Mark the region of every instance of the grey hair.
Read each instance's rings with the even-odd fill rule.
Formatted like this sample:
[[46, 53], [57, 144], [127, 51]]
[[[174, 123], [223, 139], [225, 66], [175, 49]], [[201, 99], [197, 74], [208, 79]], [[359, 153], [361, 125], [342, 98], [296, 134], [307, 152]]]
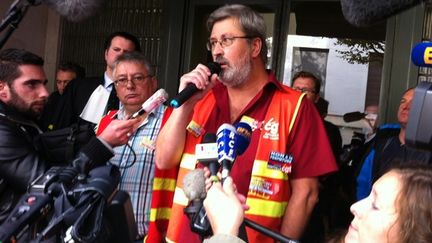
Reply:
[[239, 23], [242, 29], [246, 36], [250, 36], [260, 38], [262, 43], [262, 47], [260, 53], [262, 59], [266, 64], [267, 58], [266, 30], [265, 21], [261, 15], [247, 6], [238, 4], [234, 4], [230, 5], [225, 5], [217, 9], [211, 13], [207, 21], [207, 29], [211, 32], [213, 27], [216, 22], [224, 20], [230, 18], [235, 18]]
[[149, 75], [153, 76], [155, 75], [153, 66], [151, 64], [147, 58], [140, 52], [136, 51], [131, 51], [133, 52], [126, 52], [117, 57], [117, 58], [114, 64], [114, 69], [116, 69], [118, 64], [122, 62], [132, 62], [139, 63], [145, 66]]

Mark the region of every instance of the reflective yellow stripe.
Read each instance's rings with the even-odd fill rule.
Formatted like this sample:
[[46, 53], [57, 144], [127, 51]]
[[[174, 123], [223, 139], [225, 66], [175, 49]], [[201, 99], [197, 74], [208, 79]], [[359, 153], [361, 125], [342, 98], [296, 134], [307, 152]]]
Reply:
[[289, 130], [288, 132], [291, 132], [293, 126], [296, 119], [296, 117], [298, 114], [298, 113], [302, 99], [305, 97], [306, 93], [302, 93], [298, 101], [297, 100], [297, 104], [290, 123]]
[[176, 242], [169, 239], [168, 238], [167, 236], [165, 239], [167, 243], [176, 243]]
[[174, 191], [175, 189], [176, 183], [176, 179], [160, 178], [154, 178], [153, 186], [153, 190], [157, 190]]
[[156, 220], [163, 219], [169, 220], [171, 213], [171, 208], [152, 208], [150, 214], [150, 220], [151, 222], [155, 222]]
[[183, 154], [180, 165], [180, 167], [191, 170], [194, 170], [196, 166], [196, 159], [194, 154], [190, 154], [184, 153], [186, 154]]
[[283, 216], [285, 212], [285, 209], [287, 205], [287, 202], [278, 202], [253, 198], [248, 198], [246, 204], [250, 206], [250, 209], [244, 212], [248, 215], [253, 215], [270, 217], [279, 218]]
[[181, 188], [177, 187], [176, 186], [174, 197], [174, 203], [176, 203], [185, 206], [187, 205], [189, 201], [188, 199]]
[[279, 170], [269, 169], [267, 169], [267, 162], [265, 161], [259, 160], [255, 160], [254, 163], [252, 173], [253, 176], [258, 176], [270, 178], [274, 179], [287, 180], [288, 180], [288, 178], [287, 174], [284, 173]]

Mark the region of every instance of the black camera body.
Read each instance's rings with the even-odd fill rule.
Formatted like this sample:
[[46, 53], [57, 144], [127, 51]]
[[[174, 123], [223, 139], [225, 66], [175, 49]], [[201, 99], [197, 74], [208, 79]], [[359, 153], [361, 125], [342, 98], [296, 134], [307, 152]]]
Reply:
[[[28, 191], [19, 201], [17, 205], [6, 220], [0, 227], [0, 242], [7, 242], [15, 240], [26, 240], [31, 239], [36, 242], [53, 237], [60, 238], [73, 238], [75, 242], [133, 242], [137, 234], [137, 230], [133, 214], [132, 206], [128, 192], [116, 190], [121, 174], [115, 165], [99, 166], [90, 171], [88, 175], [80, 174], [79, 170], [74, 167], [52, 167], [44, 174], [40, 176], [29, 186]], [[37, 222], [41, 221], [48, 222], [42, 225]], [[30, 231], [31, 228], [32, 235], [28, 235]]]

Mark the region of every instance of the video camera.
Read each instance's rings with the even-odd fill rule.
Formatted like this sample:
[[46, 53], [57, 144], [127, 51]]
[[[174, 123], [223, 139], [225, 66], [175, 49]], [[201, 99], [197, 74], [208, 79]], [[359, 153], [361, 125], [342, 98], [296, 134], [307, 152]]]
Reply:
[[16, 242], [25, 241], [38, 242], [48, 239], [55, 239], [55, 242], [66, 242], [72, 239], [76, 242], [134, 242], [137, 232], [130, 198], [127, 192], [116, 190], [121, 175], [117, 166], [107, 165], [94, 168], [87, 174], [81, 173], [79, 167], [52, 167], [44, 174], [40, 176], [29, 186], [28, 191], [20, 200], [5, 222], [0, 227], [0, 242]]

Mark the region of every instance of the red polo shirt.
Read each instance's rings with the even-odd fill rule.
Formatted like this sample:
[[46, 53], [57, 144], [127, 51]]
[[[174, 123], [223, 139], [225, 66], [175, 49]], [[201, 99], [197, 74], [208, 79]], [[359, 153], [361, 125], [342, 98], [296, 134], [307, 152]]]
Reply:
[[[338, 170], [336, 164], [327, 136], [326, 132], [320, 117], [314, 105], [308, 99], [303, 99], [300, 109], [289, 138], [287, 153], [293, 156], [294, 160], [290, 178], [297, 178], [314, 177]], [[250, 143], [246, 151], [242, 155], [237, 157], [234, 163], [230, 174], [236, 184], [238, 191], [244, 195], [247, 195], [254, 160], [259, 140], [259, 132], [257, 128], [252, 134]], [[264, 87], [251, 101], [241, 113], [235, 122], [237, 124], [243, 115], [251, 117], [258, 121], [263, 121], [268, 107], [276, 90], [280, 90], [283, 84], [279, 83], [273, 74], [269, 74], [269, 81]], [[204, 128], [206, 132], [216, 133], [217, 129], [224, 123], [230, 123], [230, 116], [228, 94], [225, 86], [220, 83], [214, 87], [213, 91], [216, 95], [216, 107], [212, 112]]]

